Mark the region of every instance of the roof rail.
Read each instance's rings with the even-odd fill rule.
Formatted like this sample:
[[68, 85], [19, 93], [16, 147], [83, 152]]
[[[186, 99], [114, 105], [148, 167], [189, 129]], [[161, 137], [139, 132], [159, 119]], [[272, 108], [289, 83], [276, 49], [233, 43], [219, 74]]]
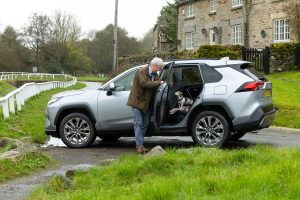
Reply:
[[230, 60], [229, 57], [224, 57], [219, 60], [221, 61], [225, 61], [225, 62]]

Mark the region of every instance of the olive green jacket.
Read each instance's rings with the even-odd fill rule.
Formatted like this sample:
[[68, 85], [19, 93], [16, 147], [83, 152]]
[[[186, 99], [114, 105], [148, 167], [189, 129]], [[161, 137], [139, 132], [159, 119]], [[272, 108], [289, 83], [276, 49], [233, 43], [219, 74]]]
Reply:
[[157, 75], [154, 76], [154, 80], [152, 82], [149, 75], [149, 66], [141, 68], [137, 71], [137, 72], [134, 79], [130, 94], [128, 100], [127, 105], [130, 106], [135, 107], [139, 109], [143, 112], [147, 112], [149, 108], [150, 101], [153, 93], [159, 86], [161, 81], [161, 79], [159, 79]]

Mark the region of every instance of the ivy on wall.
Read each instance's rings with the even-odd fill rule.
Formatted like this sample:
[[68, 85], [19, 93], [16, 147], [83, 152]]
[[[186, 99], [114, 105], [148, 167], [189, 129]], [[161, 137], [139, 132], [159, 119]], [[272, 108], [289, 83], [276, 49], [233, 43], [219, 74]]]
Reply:
[[296, 47], [300, 44], [294, 43], [274, 43], [276, 44], [272, 44], [270, 50], [271, 55], [270, 62], [271, 70], [274, 72], [285, 71], [296, 70], [297, 68], [295, 63], [295, 59]]

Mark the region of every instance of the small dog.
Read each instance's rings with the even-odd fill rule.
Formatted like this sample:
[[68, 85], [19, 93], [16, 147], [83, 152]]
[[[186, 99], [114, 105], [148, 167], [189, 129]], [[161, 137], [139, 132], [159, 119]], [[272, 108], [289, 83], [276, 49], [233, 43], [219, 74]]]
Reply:
[[175, 91], [175, 96], [177, 97], [178, 105], [179, 105], [179, 109], [183, 109], [183, 106], [191, 106], [193, 104], [193, 100], [189, 98], [185, 97], [183, 97], [183, 93], [181, 91], [177, 91], [176, 93]]

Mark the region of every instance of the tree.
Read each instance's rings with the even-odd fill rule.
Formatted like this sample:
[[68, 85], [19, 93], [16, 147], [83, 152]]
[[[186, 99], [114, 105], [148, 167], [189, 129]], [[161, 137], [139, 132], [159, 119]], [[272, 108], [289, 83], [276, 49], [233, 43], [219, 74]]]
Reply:
[[145, 52], [152, 53], [154, 39], [152, 38], [154, 37], [153, 34], [153, 29], [150, 29], [144, 36], [141, 42], [141, 48], [142, 52]]
[[52, 19], [51, 30], [51, 35], [49, 38], [49, 42], [46, 48], [46, 59], [56, 66], [58, 71], [64, 70], [65, 62], [67, 58], [69, 49], [70, 47], [75, 48], [79, 48], [78, 44], [81, 33], [81, 29], [77, 22], [75, 17], [69, 14], [63, 13], [60, 11], [56, 11]]
[[14, 28], [11, 26], [7, 26], [4, 31], [4, 32], [1, 36], [1, 40], [2, 42], [7, 44], [9, 48], [20, 43], [17, 41], [18, 37], [18, 35]]
[[[89, 38], [93, 38], [90, 43], [89, 47], [86, 48], [88, 56], [96, 63], [97, 68], [99, 72], [110, 73], [112, 68], [113, 58], [113, 30], [114, 26], [111, 24], [104, 29], [100, 31], [95, 32], [94, 36]], [[129, 37], [126, 30], [118, 27], [118, 56], [123, 56], [141, 52], [141, 46], [137, 39], [133, 37]]]
[[40, 66], [39, 60], [39, 56], [41, 51], [41, 49], [46, 42], [50, 35], [50, 31], [51, 21], [49, 17], [45, 15], [41, 14], [39, 16], [36, 12], [29, 17], [29, 23], [28, 25], [24, 27], [24, 35], [26, 43], [26, 45], [34, 51], [35, 55], [35, 66], [39, 68]]
[[162, 8], [160, 15], [157, 20], [157, 24], [161, 34], [167, 43], [171, 45], [176, 46], [177, 38], [177, 0], [175, 0], [175, 3], [171, 4], [172, 3], [168, 3], [168, 5]]

